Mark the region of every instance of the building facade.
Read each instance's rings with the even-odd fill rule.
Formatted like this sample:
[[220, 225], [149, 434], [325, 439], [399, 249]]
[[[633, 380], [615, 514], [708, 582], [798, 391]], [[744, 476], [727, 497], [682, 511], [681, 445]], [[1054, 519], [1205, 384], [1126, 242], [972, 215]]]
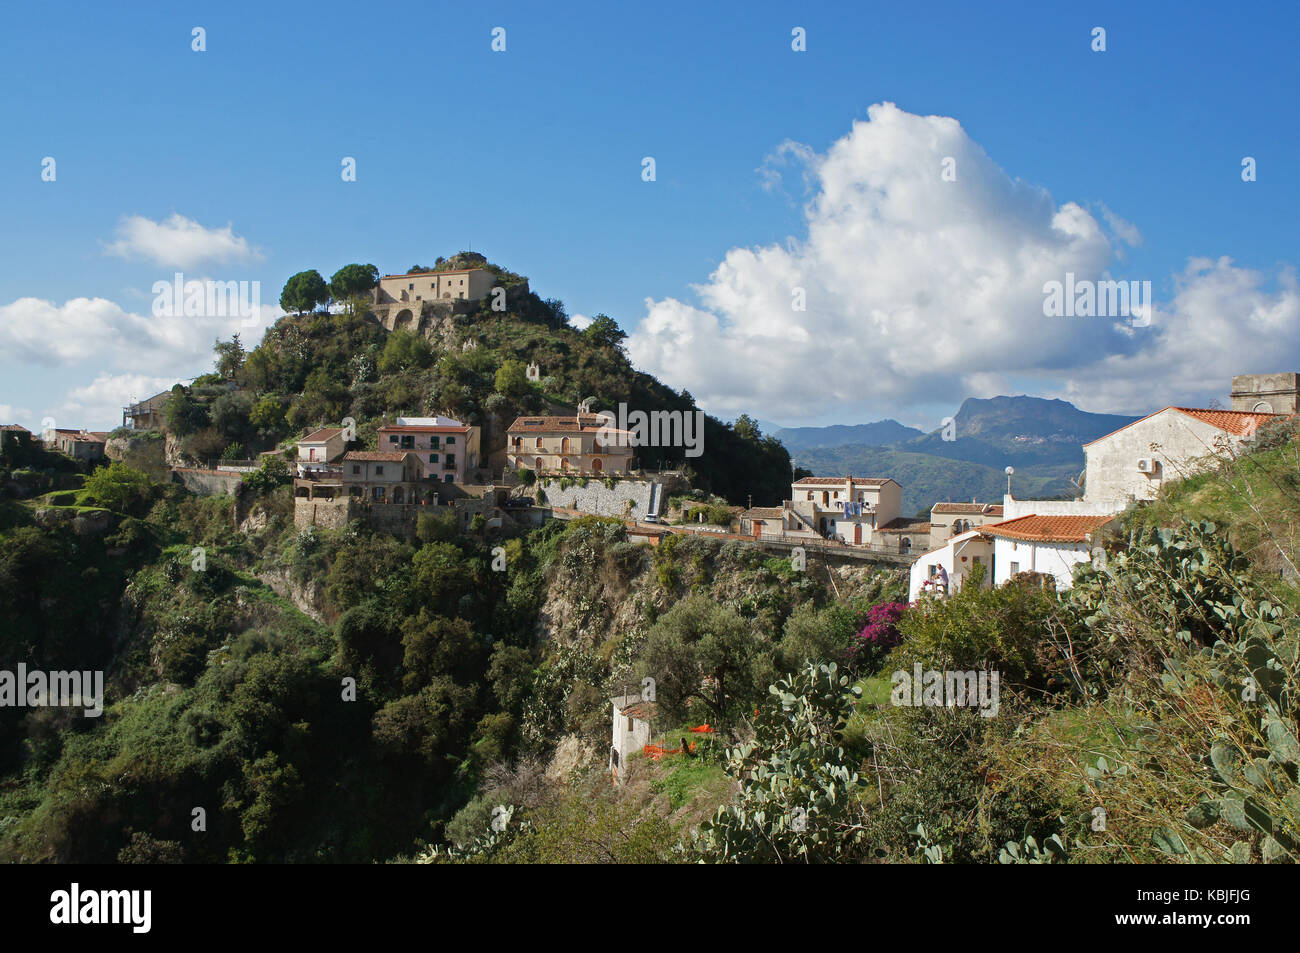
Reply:
[[981, 585], [986, 588], [994, 583], [994, 539], [982, 531], [974, 530], [951, 537], [943, 545], [922, 554], [911, 566], [909, 580], [909, 600], [915, 602], [924, 594], [942, 596], [959, 591], [966, 583], [977, 565], [983, 567]]
[[422, 464], [414, 452], [390, 452], [352, 451], [345, 454], [342, 461], [342, 484], [348, 496], [378, 503], [423, 503], [432, 493], [425, 483]]
[[824, 538], [838, 539], [850, 545], [872, 545], [875, 532], [900, 517], [901, 485], [889, 478], [819, 477], [804, 477], [792, 485], [791, 497], [786, 507], [788, 527], [795, 530], [808, 530]]
[[612, 697], [613, 721], [609, 767], [616, 783], [620, 783], [625, 776], [627, 760], [631, 754], [640, 752], [652, 740], [652, 722], [656, 707], [653, 701], [642, 700], [638, 693]]
[[322, 465], [336, 462], [344, 453], [347, 431], [343, 428], [321, 428], [299, 439], [297, 446], [297, 458], [300, 465]]
[[527, 468], [539, 472], [555, 472], [591, 475], [630, 473], [635, 465], [634, 449], [630, 444], [627, 432], [607, 426], [607, 419], [595, 414], [580, 414], [572, 416], [533, 416], [516, 418], [507, 431], [507, 462], [511, 469]]
[[480, 430], [447, 417], [398, 417], [396, 424], [383, 424], [377, 430], [380, 450], [388, 452], [413, 452], [419, 457], [427, 478], [446, 483], [469, 483], [471, 474], [479, 467], [480, 441]]
[[107, 432], [92, 432], [84, 430], [58, 429], [46, 430], [43, 438], [47, 449], [55, 449], [77, 460], [88, 461], [103, 458], [108, 437]]
[[1111, 501], [1153, 500], [1163, 485], [1199, 472], [1219, 458], [1239, 451], [1243, 443], [1253, 438], [1255, 431], [1277, 416], [1266, 412], [1167, 407], [1085, 445], [1086, 470], [1084, 501], [1089, 504]]
[[953, 537], [974, 530], [987, 523], [998, 522], [1003, 519], [1003, 508], [1002, 504], [981, 503], [973, 501], [969, 503], [942, 502], [934, 504], [931, 510], [930, 523], [931, 546], [938, 546]]
[[1074, 566], [1090, 560], [1093, 540], [1098, 531], [1115, 517], [1109, 516], [1053, 516], [1029, 515], [982, 527], [981, 532], [994, 540], [993, 581], [999, 586], [1024, 571], [1053, 575], [1058, 591], [1072, 587]]
[[1236, 375], [1232, 378], [1231, 399], [1231, 410], [1249, 413], [1288, 414], [1300, 413], [1300, 374], [1289, 372], [1285, 373]]

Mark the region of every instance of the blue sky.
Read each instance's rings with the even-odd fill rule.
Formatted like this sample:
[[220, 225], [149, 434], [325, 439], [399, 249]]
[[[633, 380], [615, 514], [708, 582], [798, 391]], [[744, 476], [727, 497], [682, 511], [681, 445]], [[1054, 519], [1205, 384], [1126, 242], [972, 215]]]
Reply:
[[[930, 429], [964, 397], [1023, 392], [1070, 398], [1086, 409], [1143, 412], [1168, 403], [1225, 398], [1230, 373], [1300, 369], [1290, 268], [1298, 259], [1297, 11], [1293, 4], [1101, 3], [1051, 10], [1032, 3], [995, 5], [735, 4], [349, 4], [35, 4], [10, 8], [0, 43], [0, 210], [0, 416], [35, 427], [47, 415], [63, 426], [112, 427], [123, 396], [146, 396], [155, 383], [208, 371], [212, 337], [239, 329], [238, 320], [163, 327], [149, 319], [153, 282], [173, 275], [261, 281], [263, 302], [273, 305], [288, 274], [364, 261], [393, 272], [469, 247], [530, 278], [537, 293], [563, 299], [572, 314], [610, 313], [630, 332], [636, 361], [727, 419], [742, 410], [786, 424], [854, 423], [887, 416]], [[1074, 269], [1153, 282], [1158, 325], [1143, 335], [1078, 324], [1048, 342], [1030, 299], [1045, 266]], [[982, 173], [923, 215], [873, 205], [861, 182], [894, 196], [903, 178], [880, 178], [881, 156], [970, 147]], [[189, 220], [210, 240], [183, 267], [123, 225]], [[1061, 253], [1030, 197], [1075, 204], [1101, 228]], [[761, 269], [798, 271], [818, 304], [791, 318], [756, 273]], [[814, 249], [807, 208], [838, 181], [847, 199], [823, 203], [818, 221], [836, 228]], [[915, 294], [873, 291], [901, 270]], [[860, 216], [869, 233], [859, 273], [852, 266]], [[868, 122], [870, 106], [897, 104], [888, 122]], [[998, 291], [974, 292], [981, 275], [1002, 275]], [[1242, 157], [1257, 159], [1258, 181], [1241, 181]], [[357, 182], [341, 181], [342, 157], [356, 157]], [[916, 250], [885, 267], [875, 249]], [[1106, 28], [1106, 52], [1089, 48], [1094, 26]], [[191, 28], [206, 29], [206, 52], [191, 50]], [[859, 158], [822, 164], [839, 143]], [[807, 51], [791, 50], [792, 28], [806, 29]], [[655, 157], [657, 180], [642, 181], [642, 157]], [[496, 26], [506, 28], [506, 52], [489, 48]], [[45, 156], [57, 160], [55, 182], [40, 178]], [[978, 258], [1007, 237], [1002, 261]], [[936, 255], [964, 263], [927, 271]], [[960, 133], [924, 119], [952, 117]], [[1004, 274], [1029, 260], [1023, 281]], [[930, 357], [911, 342], [934, 338]]]

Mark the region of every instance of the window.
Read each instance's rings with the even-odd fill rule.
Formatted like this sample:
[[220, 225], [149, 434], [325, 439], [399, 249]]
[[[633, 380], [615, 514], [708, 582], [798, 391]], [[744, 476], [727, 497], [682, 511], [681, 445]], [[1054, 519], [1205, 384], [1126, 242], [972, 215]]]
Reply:
[[414, 287], [414, 283], [413, 282], [408, 285], [408, 290], [409, 290], [413, 291]]
[[451, 467], [455, 465], [455, 454], [446, 454], [445, 459], [445, 464], [447, 467]]
[[352, 471], [353, 475], [359, 475], [361, 472], [361, 465], [353, 464]]
[[384, 472], [384, 467], [381, 465], [377, 465], [375, 469], [375, 475], [382, 475]]
[[438, 461], [439, 454], [435, 453], [430, 453], [428, 459], [429, 463], [437, 463]]
[[445, 475], [444, 482], [446, 483], [450, 483], [454, 482], [454, 475], [449, 473]]
[[977, 565], [981, 564], [981, 556], [976, 555], [972, 557], [973, 565]]
[[634, 731], [633, 724], [633, 716], [627, 716], [627, 731], [630, 732]]
[[448, 436], [446, 440], [446, 445], [450, 446], [455, 444], [455, 436]]
[[1009, 563], [1009, 570], [1010, 574], [1014, 576], [1020, 572], [1019, 563], [1014, 561]]
[[440, 439], [438, 435], [435, 434], [430, 436], [430, 446], [434, 448], [438, 447], [440, 443]]
[[402, 449], [413, 449], [414, 445], [414, 436], [409, 435], [402, 436], [400, 445]]
[[389, 443], [398, 443], [399, 439], [397, 435], [389, 435]]

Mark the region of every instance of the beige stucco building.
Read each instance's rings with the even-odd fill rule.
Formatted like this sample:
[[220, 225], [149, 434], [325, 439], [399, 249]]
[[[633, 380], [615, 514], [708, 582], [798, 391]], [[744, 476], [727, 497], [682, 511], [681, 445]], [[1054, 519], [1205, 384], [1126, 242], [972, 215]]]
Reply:
[[1150, 500], [1155, 498], [1162, 485], [1199, 472], [1219, 458], [1235, 452], [1261, 427], [1276, 416], [1268, 413], [1175, 407], [1167, 407], [1085, 445], [1086, 470], [1084, 501], [1089, 504]]
[[379, 305], [425, 301], [479, 300], [487, 296], [496, 282], [495, 273], [486, 269], [462, 269], [460, 270], [420, 272], [408, 274], [381, 276], [375, 292], [374, 303]]
[[[627, 433], [608, 426], [608, 419], [595, 414], [580, 414], [572, 416], [518, 417], [507, 430], [507, 461], [510, 469], [528, 468], [538, 472], [571, 472], [577, 474], [598, 475], [604, 473], [621, 474], [631, 472], [636, 463]], [[623, 440], [616, 439], [621, 434], [625, 436]]]
[[956, 536], [978, 528], [987, 523], [1003, 520], [1003, 508], [1002, 504], [981, 503], [973, 501], [969, 503], [939, 502], [932, 507], [930, 521], [930, 545], [937, 546]]
[[373, 502], [410, 503], [423, 501], [432, 494], [429, 488], [423, 484], [423, 470], [419, 458], [412, 452], [351, 451], [344, 455], [342, 463], [342, 483], [348, 495]]

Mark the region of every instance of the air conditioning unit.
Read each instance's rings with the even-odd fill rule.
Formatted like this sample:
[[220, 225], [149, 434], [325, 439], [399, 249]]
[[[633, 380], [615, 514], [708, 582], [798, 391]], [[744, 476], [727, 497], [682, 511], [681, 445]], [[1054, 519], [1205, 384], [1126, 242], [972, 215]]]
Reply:
[[1137, 468], [1140, 473], [1153, 474], [1157, 471], [1158, 465], [1158, 461], [1151, 458], [1143, 458], [1138, 460]]

